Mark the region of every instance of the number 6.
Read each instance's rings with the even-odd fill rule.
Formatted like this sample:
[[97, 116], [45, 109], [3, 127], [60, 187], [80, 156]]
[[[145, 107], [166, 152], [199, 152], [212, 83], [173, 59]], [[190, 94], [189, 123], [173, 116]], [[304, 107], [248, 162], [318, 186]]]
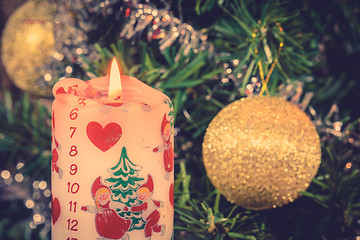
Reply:
[[77, 114], [78, 109], [77, 108], [73, 108], [75, 109], [71, 110], [70, 115], [69, 115], [71, 120], [75, 120], [78, 116], [78, 112]]

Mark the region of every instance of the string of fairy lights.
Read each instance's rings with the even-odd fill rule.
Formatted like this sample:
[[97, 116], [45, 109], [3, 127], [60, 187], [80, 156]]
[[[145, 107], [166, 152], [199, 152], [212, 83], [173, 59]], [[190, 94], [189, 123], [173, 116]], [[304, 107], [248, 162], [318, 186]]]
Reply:
[[50, 222], [50, 203], [49, 199], [51, 196], [50, 184], [44, 180], [33, 180], [28, 176], [21, 173], [25, 165], [24, 163], [20, 162], [16, 166], [16, 172], [11, 172], [8, 170], [1, 170], [0, 175], [2, 180], [0, 183], [0, 188], [2, 189], [2, 193], [1, 200], [5, 201], [6, 200], [13, 201], [18, 199], [22, 200], [25, 207], [32, 211], [32, 217], [28, 221], [28, 227], [31, 229], [35, 229], [39, 225], [44, 226], [40, 232], [40, 234], [44, 239], [51, 227]]

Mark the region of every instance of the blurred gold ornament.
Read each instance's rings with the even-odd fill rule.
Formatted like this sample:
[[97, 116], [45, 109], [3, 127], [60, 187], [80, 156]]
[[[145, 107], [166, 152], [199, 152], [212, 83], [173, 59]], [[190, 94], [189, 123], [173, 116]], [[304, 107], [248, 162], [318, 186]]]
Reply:
[[230, 104], [221, 110], [210, 123], [205, 135], [203, 145], [203, 159], [207, 174], [214, 186], [231, 202], [247, 208], [258, 210], [279, 207], [294, 201], [298, 196], [300, 191], [306, 190], [318, 170], [321, 160], [321, 153], [320, 140], [316, 130], [308, 116], [296, 106], [281, 98], [264, 96], [242, 98]]
[[35, 0], [30, 0], [17, 9], [10, 17], [7, 22], [2, 35], [2, 60], [8, 75], [17, 87], [21, 89], [37, 95], [48, 96], [51, 92], [51, 84], [47, 83], [51, 80], [51, 76], [46, 76], [42, 69], [47, 62], [51, 61], [51, 54], [53, 54], [55, 45], [54, 28], [53, 5], [47, 1]]

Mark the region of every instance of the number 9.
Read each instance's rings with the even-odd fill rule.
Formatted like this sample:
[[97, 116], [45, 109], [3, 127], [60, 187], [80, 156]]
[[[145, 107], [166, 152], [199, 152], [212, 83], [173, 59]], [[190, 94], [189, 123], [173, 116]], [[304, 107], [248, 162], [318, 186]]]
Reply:
[[70, 167], [70, 171], [68, 172], [72, 175], [75, 175], [77, 172], [77, 165], [75, 164], [71, 164]]

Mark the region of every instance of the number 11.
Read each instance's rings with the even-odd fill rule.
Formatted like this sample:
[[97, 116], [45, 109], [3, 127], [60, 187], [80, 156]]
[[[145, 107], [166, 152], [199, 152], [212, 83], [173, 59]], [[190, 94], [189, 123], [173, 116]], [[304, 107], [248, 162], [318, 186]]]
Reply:
[[76, 208], [77, 202], [70, 201], [69, 203], [70, 207], [70, 210], [68, 211], [73, 212], [71, 211], [76, 212]]

